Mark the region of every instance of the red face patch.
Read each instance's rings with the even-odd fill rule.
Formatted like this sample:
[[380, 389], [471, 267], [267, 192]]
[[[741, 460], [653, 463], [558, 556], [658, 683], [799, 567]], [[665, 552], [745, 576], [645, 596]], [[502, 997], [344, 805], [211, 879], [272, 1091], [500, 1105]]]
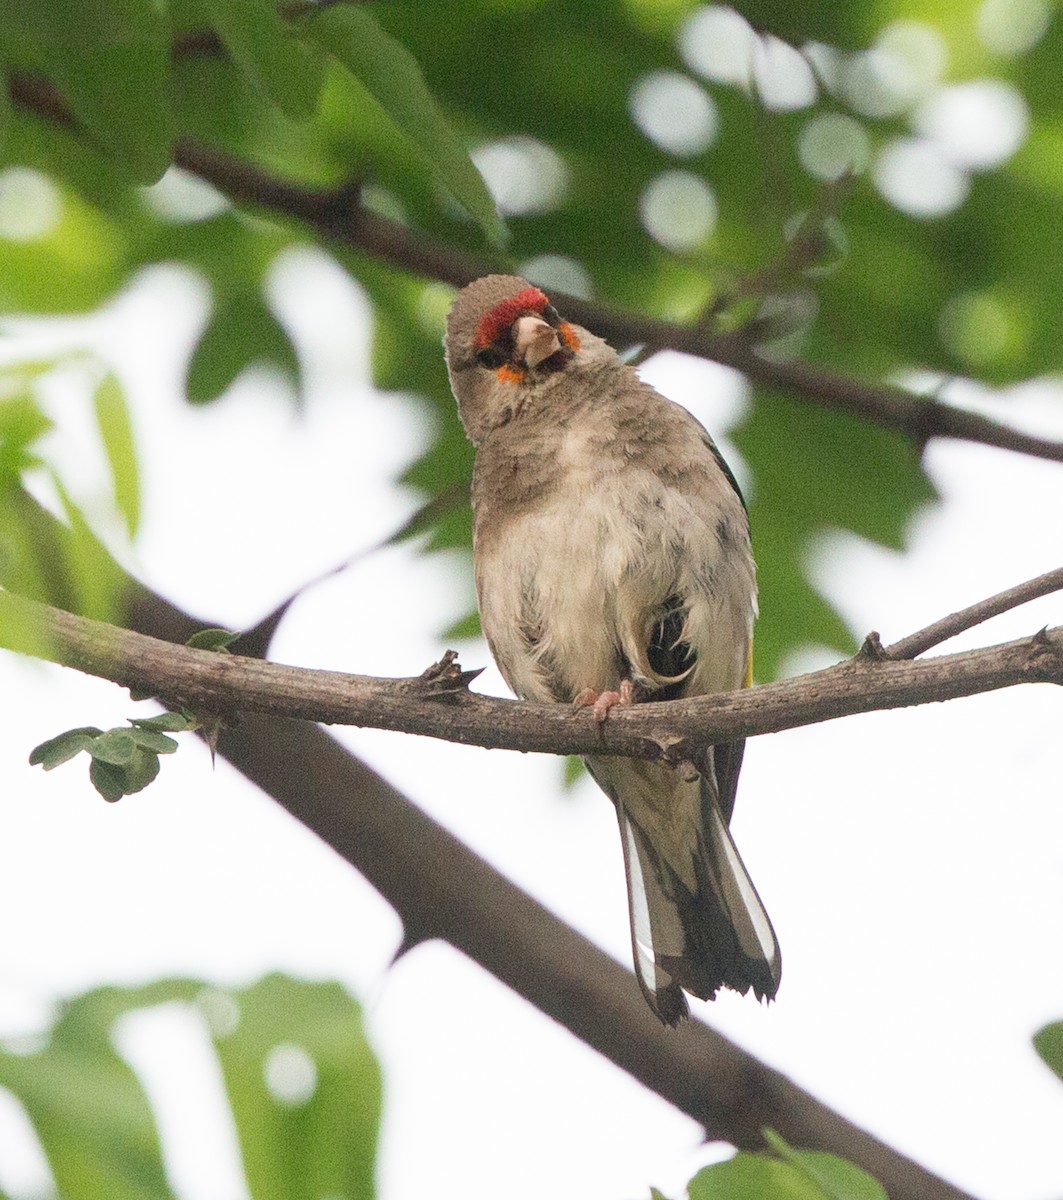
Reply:
[[482, 318], [477, 328], [474, 341], [476, 349], [484, 349], [494, 343], [513, 323], [520, 315], [532, 312], [541, 314], [549, 302], [545, 294], [536, 287], [528, 287], [515, 296], [498, 304]]

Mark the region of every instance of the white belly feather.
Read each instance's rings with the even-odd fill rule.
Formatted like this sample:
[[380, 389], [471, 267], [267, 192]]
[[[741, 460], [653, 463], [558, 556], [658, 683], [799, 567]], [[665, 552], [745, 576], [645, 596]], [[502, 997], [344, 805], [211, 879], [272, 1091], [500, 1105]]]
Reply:
[[477, 553], [477, 588], [483, 626], [504, 676], [517, 695], [534, 700], [569, 699], [585, 687], [598, 691], [617, 687], [626, 662], [644, 683], [660, 682], [646, 657], [650, 634], [667, 601], [677, 596], [689, 610], [682, 639], [696, 650], [698, 662], [687, 689], [694, 694], [737, 687], [745, 680], [756, 590], [748, 544], [723, 546], [719, 529], [740, 502], [725, 483], [717, 497], [692, 500], [650, 471], [626, 463], [621, 472], [592, 459], [588, 438], [571, 430], [560, 445], [558, 462], [564, 469], [551, 497], [508, 521], [505, 534]]

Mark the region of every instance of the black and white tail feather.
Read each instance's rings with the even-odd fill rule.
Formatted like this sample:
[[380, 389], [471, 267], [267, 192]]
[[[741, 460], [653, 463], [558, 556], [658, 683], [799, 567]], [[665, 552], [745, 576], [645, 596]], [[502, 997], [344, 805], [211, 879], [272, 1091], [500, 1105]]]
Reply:
[[[616, 804], [625, 861], [635, 973], [647, 1001], [663, 1023], [674, 1026], [689, 1013], [684, 991], [711, 1000], [722, 986], [744, 993], [752, 988], [758, 999], [773, 999], [780, 983], [781, 955], [771, 923], [727, 829], [742, 743], [709, 749], [701, 778], [691, 783], [680, 780], [672, 769], [645, 763], [643, 772], [671, 775], [672, 788], [697, 793], [700, 817], [697, 842], [684, 869], [675, 867], [661, 850], [659, 833], [656, 840], [645, 832], [617, 794], [627, 790], [612, 786], [600, 758], [588, 764], [591, 773]], [[722, 798], [716, 780], [717, 760], [725, 783]]]

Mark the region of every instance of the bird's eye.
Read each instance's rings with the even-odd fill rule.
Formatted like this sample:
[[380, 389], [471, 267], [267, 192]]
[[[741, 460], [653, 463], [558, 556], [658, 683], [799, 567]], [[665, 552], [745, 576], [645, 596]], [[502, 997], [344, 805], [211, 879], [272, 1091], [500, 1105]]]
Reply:
[[477, 351], [476, 358], [480, 365], [489, 369], [496, 369], [504, 364], [506, 360], [504, 355], [496, 346], [488, 346]]
[[561, 319], [559, 314], [552, 304], [547, 304], [542, 311], [541, 315], [549, 324], [555, 328], [561, 324]]

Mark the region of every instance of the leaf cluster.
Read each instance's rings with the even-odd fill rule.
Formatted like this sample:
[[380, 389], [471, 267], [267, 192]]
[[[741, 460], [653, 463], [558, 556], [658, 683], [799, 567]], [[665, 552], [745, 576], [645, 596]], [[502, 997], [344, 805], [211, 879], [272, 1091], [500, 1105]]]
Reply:
[[178, 712], [166, 712], [150, 718], [130, 718], [129, 727], [117, 727], [104, 731], [94, 727], [80, 727], [66, 731], [36, 746], [29, 756], [30, 765], [41, 765], [46, 772], [52, 770], [85, 751], [90, 757], [89, 778], [97, 791], [107, 802], [116, 802], [124, 796], [141, 791], [156, 778], [160, 769], [159, 755], [175, 753], [179, 744], [169, 733], [193, 730], [199, 726], [196, 718]]

